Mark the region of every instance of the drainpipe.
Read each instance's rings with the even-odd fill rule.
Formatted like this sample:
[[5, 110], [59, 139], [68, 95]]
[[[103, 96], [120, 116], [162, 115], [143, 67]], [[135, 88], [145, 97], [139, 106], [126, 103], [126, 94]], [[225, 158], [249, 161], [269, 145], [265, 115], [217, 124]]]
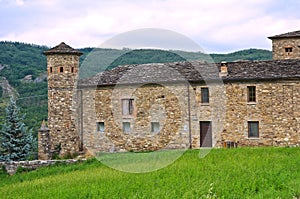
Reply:
[[189, 84], [187, 81], [187, 85], [188, 101], [188, 115], [189, 131], [189, 148], [192, 149], [192, 142], [191, 127], [191, 114], [190, 99], [190, 93]]
[[80, 107], [79, 112], [80, 112], [79, 115], [79, 119], [80, 139], [81, 137], [80, 142], [80, 150], [83, 150], [83, 94], [82, 90], [78, 90], [79, 97], [79, 101], [78, 106]]

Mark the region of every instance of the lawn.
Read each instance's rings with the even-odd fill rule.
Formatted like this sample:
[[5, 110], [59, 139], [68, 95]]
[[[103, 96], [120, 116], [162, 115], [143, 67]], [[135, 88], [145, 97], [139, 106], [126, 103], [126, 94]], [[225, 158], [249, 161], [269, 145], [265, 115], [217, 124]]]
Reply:
[[199, 158], [199, 150], [188, 150], [178, 160], [166, 167], [152, 172], [142, 173], [128, 173], [116, 170], [106, 166], [96, 159], [91, 159], [85, 162], [72, 165], [58, 165], [42, 168], [35, 171], [25, 172], [20, 171], [12, 177], [0, 172], [0, 197], [3, 198], [227, 198], [295, 198], [300, 197], [300, 148], [273, 148], [248, 148], [226, 149], [213, 149], [208, 155], [203, 158]]

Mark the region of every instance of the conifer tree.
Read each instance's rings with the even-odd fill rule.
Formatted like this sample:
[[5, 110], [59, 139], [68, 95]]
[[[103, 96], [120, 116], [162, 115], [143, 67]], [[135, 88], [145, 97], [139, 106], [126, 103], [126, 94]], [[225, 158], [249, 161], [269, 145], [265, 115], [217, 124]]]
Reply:
[[6, 117], [5, 122], [0, 130], [0, 161], [15, 161], [26, 160], [31, 154], [35, 140], [34, 141], [31, 130], [28, 130], [23, 121], [25, 115], [19, 117], [20, 110], [16, 103], [15, 99], [12, 97], [9, 103], [6, 108]]

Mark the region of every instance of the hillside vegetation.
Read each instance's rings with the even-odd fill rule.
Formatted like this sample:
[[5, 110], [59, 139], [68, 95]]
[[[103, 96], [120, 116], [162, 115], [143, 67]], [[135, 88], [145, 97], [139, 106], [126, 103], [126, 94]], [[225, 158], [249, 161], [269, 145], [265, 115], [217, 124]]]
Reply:
[[226, 149], [213, 149], [205, 158], [199, 158], [199, 150], [188, 150], [185, 154], [172, 164], [167, 167], [153, 172], [136, 174], [126, 173], [112, 169], [93, 159], [86, 162], [68, 166], [64, 165], [58, 165], [39, 169], [35, 171], [25, 172], [21, 170], [13, 176], [9, 176], [4, 173], [0, 174], [0, 198], [188, 198], [224, 198], [228, 199], [235, 198], [300, 198], [300, 152], [299, 148], [248, 148]]
[[[49, 48], [45, 46], [41, 46], [32, 44], [27, 44], [19, 42], [8, 42], [2, 41], [0, 44], [0, 78], [5, 78], [15, 93], [19, 94], [17, 102], [21, 108], [22, 112], [27, 114], [25, 123], [30, 127], [34, 129], [35, 134], [40, 126], [42, 120], [47, 118], [47, 90], [46, 67], [46, 57], [41, 53]], [[170, 62], [174, 62], [186, 60], [203, 60], [208, 59], [208, 55], [197, 52], [187, 52], [172, 50], [170, 51], [142, 49], [138, 50], [122, 49], [123, 50], [112, 49], [88, 48], [78, 49], [84, 53], [80, 59], [80, 78], [90, 77], [104, 70], [110, 69], [119, 65], [128, 64], [157, 63]], [[215, 62], [241, 60], [264, 60], [271, 59], [271, 52], [266, 50], [250, 49], [227, 54], [210, 54]], [[0, 124], [2, 123], [4, 110], [6, 102], [9, 97], [9, 93], [3, 94], [4, 89], [0, 85]]]

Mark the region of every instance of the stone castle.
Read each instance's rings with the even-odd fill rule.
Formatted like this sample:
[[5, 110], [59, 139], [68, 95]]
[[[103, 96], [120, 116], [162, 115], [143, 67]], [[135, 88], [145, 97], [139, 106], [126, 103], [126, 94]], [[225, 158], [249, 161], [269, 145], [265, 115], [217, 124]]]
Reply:
[[75, 155], [84, 150], [88, 150], [93, 152], [144, 151], [178, 148], [191, 148], [233, 146], [277, 146], [300, 145], [300, 31], [287, 33], [270, 37], [273, 44], [273, 60], [267, 61], [247, 61], [225, 62], [214, 64], [201, 61], [168, 63], [160, 64], [125, 65], [98, 74], [90, 78], [78, 80], [79, 58], [82, 53], [63, 43], [45, 52], [47, 59], [48, 83], [48, 128], [44, 124], [39, 133], [39, 159], [51, 159], [55, 150], [60, 156]]

